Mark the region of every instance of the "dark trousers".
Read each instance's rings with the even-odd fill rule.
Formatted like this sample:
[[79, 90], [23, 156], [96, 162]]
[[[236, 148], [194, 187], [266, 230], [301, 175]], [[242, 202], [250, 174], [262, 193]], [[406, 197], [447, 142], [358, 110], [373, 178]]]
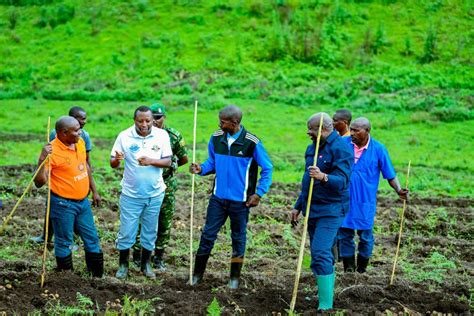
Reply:
[[308, 218], [308, 230], [311, 248], [311, 268], [315, 276], [322, 275], [331, 275], [334, 271], [334, 265], [335, 261], [332, 249], [339, 228], [343, 221], [344, 217], [317, 217], [317, 218]]
[[[350, 257], [355, 256], [355, 243], [354, 239], [355, 235], [355, 230], [347, 228], [340, 228], [338, 236], [339, 241], [340, 245], [340, 251], [341, 257]], [[365, 258], [369, 258], [371, 257], [374, 245], [374, 238], [372, 229], [366, 230], [356, 230], [359, 237], [358, 250], [358, 254]]]
[[219, 231], [226, 221], [228, 216], [230, 219], [231, 228], [232, 248], [233, 250], [232, 257], [243, 257], [245, 253], [246, 243], [246, 233], [249, 214], [249, 208], [243, 202], [221, 199], [213, 195], [210, 199], [207, 211], [207, 215], [205, 225], [201, 236], [199, 248], [196, 254], [210, 254], [212, 250]]

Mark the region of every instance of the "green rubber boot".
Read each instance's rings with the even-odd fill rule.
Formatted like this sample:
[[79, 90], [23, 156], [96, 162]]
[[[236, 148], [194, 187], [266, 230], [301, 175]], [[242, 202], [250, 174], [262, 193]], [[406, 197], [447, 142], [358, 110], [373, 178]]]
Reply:
[[328, 275], [323, 275], [317, 276], [318, 295], [319, 303], [318, 310], [329, 310], [333, 308], [334, 289], [335, 279], [335, 273]]

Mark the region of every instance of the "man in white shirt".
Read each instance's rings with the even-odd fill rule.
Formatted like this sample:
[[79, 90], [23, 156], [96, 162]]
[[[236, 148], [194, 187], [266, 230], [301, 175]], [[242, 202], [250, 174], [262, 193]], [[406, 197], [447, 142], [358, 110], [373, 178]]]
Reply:
[[151, 254], [154, 249], [158, 226], [158, 218], [166, 187], [162, 178], [162, 168], [170, 168], [172, 153], [169, 137], [166, 131], [153, 127], [153, 116], [149, 107], [141, 106], [134, 111], [134, 125], [120, 133], [116, 140], [111, 153], [110, 165], [113, 169], [120, 166], [122, 160], [125, 160], [125, 167], [122, 182], [121, 180], [122, 192], [120, 198], [120, 227], [116, 245], [120, 252], [119, 269], [116, 274], [116, 278], [125, 279], [128, 274], [128, 264], [130, 248], [135, 243], [139, 222], [141, 222], [140, 240], [142, 249], [141, 258], [141, 270], [147, 278], [155, 278], [150, 261]]

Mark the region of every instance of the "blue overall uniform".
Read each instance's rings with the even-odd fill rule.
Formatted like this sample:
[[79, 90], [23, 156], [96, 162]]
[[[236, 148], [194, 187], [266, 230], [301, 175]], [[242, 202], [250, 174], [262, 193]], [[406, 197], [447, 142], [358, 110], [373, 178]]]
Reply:
[[[314, 180], [314, 183], [308, 222], [308, 230], [311, 248], [311, 268], [315, 276], [333, 275], [334, 271], [334, 257], [331, 250], [338, 230], [345, 216], [349, 210], [349, 185], [352, 167], [354, 159], [353, 153], [336, 131], [333, 131], [327, 138], [324, 144], [320, 144], [317, 162], [317, 167], [324, 173], [328, 175], [328, 180], [325, 184], [318, 180]], [[307, 147], [305, 155], [306, 164], [302, 182], [302, 191], [296, 203], [294, 208], [305, 213], [306, 209], [310, 183], [310, 179], [308, 167], [312, 166], [314, 161], [315, 147], [314, 143]]]
[[[356, 229], [360, 239], [358, 246], [359, 254], [365, 258], [370, 258], [373, 249], [374, 239], [372, 231], [376, 212], [376, 203], [378, 186], [381, 172], [384, 179], [390, 180], [395, 178], [396, 174], [388, 153], [384, 145], [372, 138], [371, 138], [367, 147], [353, 167], [350, 186], [350, 210], [343, 222], [338, 236], [340, 247], [341, 257], [351, 257], [355, 255], [354, 231]], [[354, 148], [350, 138], [343, 139], [349, 146], [352, 152]]]

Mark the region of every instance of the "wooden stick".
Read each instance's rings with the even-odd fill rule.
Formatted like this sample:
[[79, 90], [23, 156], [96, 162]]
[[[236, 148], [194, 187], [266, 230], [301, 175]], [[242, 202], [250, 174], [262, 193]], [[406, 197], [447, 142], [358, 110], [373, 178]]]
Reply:
[[[51, 167], [50, 158], [49, 155], [47, 159], [48, 161], [48, 188], [47, 205], [45, 217], [45, 229], [44, 244], [42, 260], [42, 265], [41, 284], [41, 288], [43, 288], [45, 279], [46, 271], [46, 262], [47, 250], [49, 230], [49, 219], [50, 215], [51, 197]], [[47, 142], [49, 143], [50, 128], [51, 122], [51, 118], [49, 115], [48, 119], [47, 132]]]
[[0, 228], [0, 235], [3, 235], [5, 229], [8, 223], [11, 219], [17, 208], [30, 188], [33, 183], [36, 176], [46, 162], [47, 160], [46, 158], [39, 166], [35, 172], [32, 178], [21, 196], [10, 213], [5, 219], [1, 227]]
[[[293, 314], [296, 302], [297, 294], [302, 266], [307, 230], [309, 216], [313, 190], [314, 182], [314, 178], [310, 178], [310, 184], [307, 202], [306, 209], [302, 239], [301, 241], [299, 255], [297, 268], [294, 285], [293, 293], [291, 302], [290, 307], [290, 314]], [[323, 115], [321, 114], [320, 122], [319, 123], [319, 127], [315, 149], [314, 161], [313, 162], [313, 167], [317, 165], [317, 161], [318, 157], [321, 132], [323, 121]]]
[[[390, 283], [391, 286], [393, 284], [395, 272], [401, 241], [403, 224], [405, 209], [406, 211], [407, 201], [403, 199], [403, 207], [401, 215], [400, 226], [396, 251], [393, 265]], [[411, 160], [410, 160], [408, 164], [408, 167], [406, 181], [406, 189], [408, 189], [409, 177], [410, 172]]]
[[[194, 203], [195, 181], [195, 175], [193, 172], [192, 177], [192, 186], [191, 197], [190, 220], [190, 241], [189, 245], [190, 251], [190, 255], [189, 260], [190, 264], [189, 271], [189, 284], [192, 285], [193, 267], [193, 219]], [[194, 110], [194, 116], [193, 139], [193, 144], [192, 163], [195, 163], [196, 149], [196, 138], [197, 116], [198, 102], [196, 99]]]

